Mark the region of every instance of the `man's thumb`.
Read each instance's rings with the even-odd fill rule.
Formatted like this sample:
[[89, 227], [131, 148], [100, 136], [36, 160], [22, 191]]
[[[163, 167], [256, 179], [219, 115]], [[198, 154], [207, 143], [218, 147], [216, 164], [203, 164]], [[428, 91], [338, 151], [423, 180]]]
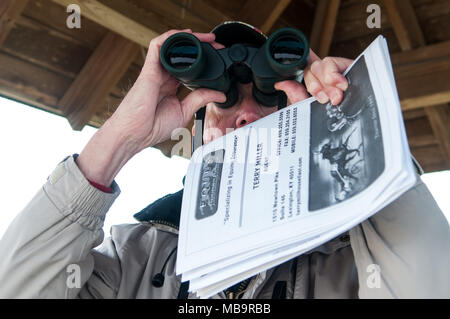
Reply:
[[202, 107], [211, 102], [217, 102], [221, 103], [225, 102], [226, 98], [225, 94], [222, 92], [204, 88], [200, 88], [202, 89], [197, 89], [190, 93], [185, 97], [181, 103], [183, 111], [183, 114], [185, 122], [189, 121], [192, 117], [195, 112]]

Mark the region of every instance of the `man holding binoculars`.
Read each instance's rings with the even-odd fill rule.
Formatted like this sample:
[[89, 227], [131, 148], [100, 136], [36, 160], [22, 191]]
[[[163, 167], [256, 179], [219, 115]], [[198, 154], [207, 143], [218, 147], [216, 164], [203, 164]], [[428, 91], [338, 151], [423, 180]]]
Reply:
[[[226, 133], [229, 128], [235, 129], [253, 122], [285, 106], [313, 96], [323, 103], [340, 104], [348, 84], [342, 73], [353, 61], [342, 58], [326, 58], [322, 60], [313, 53], [298, 34], [284, 34], [281, 39], [267, 38], [252, 26], [238, 22], [220, 24], [210, 33], [194, 33], [190, 30], [169, 31], [152, 40], [140, 75], [116, 111], [94, 135], [79, 156], [70, 156], [58, 165], [43, 188], [13, 222], [0, 243], [0, 267], [1, 297], [92, 298], [188, 298], [187, 288], [175, 274], [177, 235], [182, 192], [173, 194], [159, 200], [136, 215], [141, 224], [115, 226], [99, 250], [93, 250], [103, 239], [102, 227], [105, 214], [120, 192], [114, 178], [123, 166], [138, 152], [168, 139], [174, 129], [187, 126], [194, 113], [206, 105], [206, 110], [202, 115], [204, 130], [203, 142], [207, 143]], [[448, 224], [425, 186], [420, 181], [413, 189], [368, 220], [341, 236], [301, 256], [249, 279], [218, 294], [217, 298], [286, 298], [449, 297], [449, 236]], [[180, 102], [176, 95], [180, 82], [194, 90]], [[71, 273], [67, 271], [69, 264], [80, 270], [80, 280], [73, 285], [69, 284]], [[186, 41], [173, 43], [165, 41], [181, 31]], [[425, 241], [414, 242], [415, 234], [422, 231], [429, 233]], [[379, 285], [371, 286], [368, 281], [370, 275], [378, 276]], [[266, 67], [271, 63], [277, 63], [279, 69]], [[302, 75], [305, 85], [299, 83]]]

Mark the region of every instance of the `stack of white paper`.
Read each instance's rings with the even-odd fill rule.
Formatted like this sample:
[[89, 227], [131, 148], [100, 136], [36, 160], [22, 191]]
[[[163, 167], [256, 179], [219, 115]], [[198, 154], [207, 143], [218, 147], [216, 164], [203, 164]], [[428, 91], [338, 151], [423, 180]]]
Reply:
[[380, 35], [346, 72], [350, 85], [340, 106], [323, 105], [311, 98], [281, 110], [199, 148], [193, 155], [186, 178], [181, 217], [176, 272], [182, 275], [182, 281], [190, 280], [189, 289], [205, 299], [243, 280], [297, 256], [330, 240], [360, 223], [394, 200], [414, 185], [416, 179], [406, 137], [386, 41]]

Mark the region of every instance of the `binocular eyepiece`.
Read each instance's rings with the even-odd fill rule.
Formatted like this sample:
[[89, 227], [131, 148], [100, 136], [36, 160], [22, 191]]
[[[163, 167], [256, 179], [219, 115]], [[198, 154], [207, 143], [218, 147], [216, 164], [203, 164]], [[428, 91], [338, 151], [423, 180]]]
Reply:
[[163, 44], [160, 55], [160, 59], [163, 66], [168, 72], [189, 89], [207, 88], [224, 92], [227, 98], [225, 103], [216, 103], [219, 107], [228, 108], [232, 106], [237, 102], [239, 95], [236, 83], [248, 83], [253, 82], [253, 95], [260, 104], [270, 107], [275, 106], [281, 108], [286, 106], [287, 99], [284, 92], [275, 90], [274, 83], [286, 80], [302, 81], [304, 69], [307, 65], [309, 56], [309, 44], [303, 33], [296, 29], [290, 28], [283, 28], [272, 34], [261, 47], [257, 48], [245, 43], [237, 43], [228, 48], [215, 50], [211, 44], [201, 42], [193, 35], [189, 33], [177, 33], [168, 38]]

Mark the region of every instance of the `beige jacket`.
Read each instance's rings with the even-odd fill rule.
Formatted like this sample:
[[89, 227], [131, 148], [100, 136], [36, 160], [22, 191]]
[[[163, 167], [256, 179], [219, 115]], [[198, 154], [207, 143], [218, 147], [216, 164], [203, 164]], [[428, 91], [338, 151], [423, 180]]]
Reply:
[[[154, 223], [143, 223], [113, 226], [111, 230], [111, 237], [103, 240], [102, 224], [106, 213], [120, 192], [119, 188], [114, 182], [112, 194], [106, 194], [91, 186], [79, 170], [73, 158], [69, 157], [57, 166], [47, 182], [26, 207], [14, 220], [0, 242], [0, 298], [172, 298], [183, 297], [184, 288], [180, 291], [180, 278], [175, 275], [175, 255], [169, 256], [177, 244], [177, 230], [164, 224]], [[254, 277], [241, 294], [245, 298], [450, 298], [450, 236], [449, 225], [426, 187], [419, 179], [418, 183], [399, 199], [350, 231], [310, 252]], [[162, 270], [164, 274], [164, 285], [158, 288], [152, 285], [152, 278]], [[214, 297], [225, 298], [226, 294], [222, 293]]]

